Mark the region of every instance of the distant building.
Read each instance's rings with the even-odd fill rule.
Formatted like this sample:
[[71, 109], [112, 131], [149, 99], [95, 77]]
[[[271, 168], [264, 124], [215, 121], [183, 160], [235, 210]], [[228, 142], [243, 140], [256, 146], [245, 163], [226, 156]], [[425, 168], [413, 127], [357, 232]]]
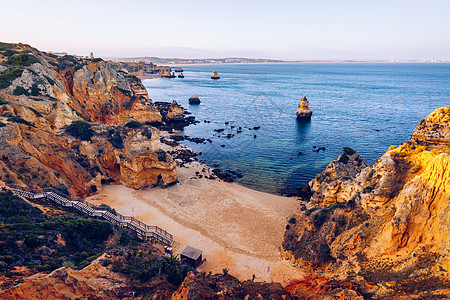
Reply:
[[93, 59], [94, 57], [94, 56], [93, 52], [90, 52], [90, 59]]

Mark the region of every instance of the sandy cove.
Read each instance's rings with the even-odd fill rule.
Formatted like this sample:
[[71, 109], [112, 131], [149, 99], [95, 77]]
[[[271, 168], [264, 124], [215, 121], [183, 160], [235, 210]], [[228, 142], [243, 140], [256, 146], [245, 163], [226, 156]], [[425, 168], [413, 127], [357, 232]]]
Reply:
[[[179, 184], [166, 188], [159, 187], [136, 190], [120, 185], [104, 186], [103, 192], [86, 199], [95, 205], [108, 204], [121, 214], [133, 216], [149, 225], [156, 225], [173, 234], [176, 242], [174, 252], [179, 253], [188, 245], [202, 250], [205, 261], [197, 270], [221, 274], [223, 268], [227, 268], [230, 274], [242, 280], [251, 279], [254, 273], [257, 281], [275, 281], [285, 285], [294, 280], [303, 278], [305, 274], [300, 270], [291, 266], [289, 262], [281, 259], [279, 251], [288, 217], [297, 211], [299, 206], [295, 198], [278, 196], [249, 189], [235, 183], [227, 183], [217, 179], [197, 178], [195, 172], [202, 172], [205, 166], [197, 162], [193, 162], [177, 169]], [[164, 150], [174, 149], [164, 144]], [[175, 148], [185, 147], [181, 145]]]

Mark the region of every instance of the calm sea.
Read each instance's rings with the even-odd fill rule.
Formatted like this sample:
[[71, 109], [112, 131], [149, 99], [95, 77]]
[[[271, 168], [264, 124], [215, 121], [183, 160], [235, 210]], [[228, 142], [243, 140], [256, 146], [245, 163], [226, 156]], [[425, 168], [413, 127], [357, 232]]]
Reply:
[[[193, 137], [211, 138], [212, 142], [207, 144], [183, 143], [201, 153], [200, 160], [211, 166], [216, 164], [221, 168], [237, 171], [244, 175], [238, 182], [253, 189], [274, 193], [290, 192], [309, 181], [342, 153], [342, 148], [347, 145], [358, 151], [368, 164], [372, 164], [392, 145], [398, 145], [409, 139], [418, 122], [437, 108], [450, 105], [450, 64], [326, 64], [201, 65], [183, 66], [185, 79], [155, 79], [143, 80], [152, 101], [176, 101], [189, 110], [201, 123], [189, 126], [181, 133]], [[296, 121], [296, 108], [303, 95], [308, 98], [313, 114], [311, 122], [301, 124]], [[190, 96], [198, 96], [202, 102], [199, 106], [187, 104]], [[215, 70], [221, 75], [221, 80], [211, 80], [210, 75]], [[314, 152], [314, 147], [325, 147], [326, 151]], [[213, 130], [224, 128], [224, 132], [218, 133]], [[236, 132], [242, 126], [242, 133]]]

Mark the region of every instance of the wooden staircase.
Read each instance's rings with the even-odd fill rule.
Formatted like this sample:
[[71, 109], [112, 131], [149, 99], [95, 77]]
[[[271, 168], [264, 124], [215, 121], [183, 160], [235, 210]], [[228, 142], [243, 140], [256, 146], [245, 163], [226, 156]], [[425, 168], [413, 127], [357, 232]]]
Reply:
[[174, 245], [173, 235], [157, 226], [150, 226], [140, 221], [133, 217], [128, 216], [124, 216], [109, 209], [97, 207], [81, 198], [68, 196], [53, 188], [46, 188], [38, 190], [26, 187], [10, 184], [9, 186], [15, 194], [16, 194], [30, 200], [39, 199], [47, 199], [61, 206], [74, 209], [92, 217], [100, 217], [115, 225], [126, 228], [144, 240], [149, 240], [153, 242], [158, 242], [170, 246]]

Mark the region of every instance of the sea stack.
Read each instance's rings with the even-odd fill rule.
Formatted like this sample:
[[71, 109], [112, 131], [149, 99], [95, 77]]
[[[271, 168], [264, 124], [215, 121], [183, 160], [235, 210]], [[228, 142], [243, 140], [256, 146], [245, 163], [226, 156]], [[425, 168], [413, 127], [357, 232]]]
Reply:
[[213, 71], [212, 74], [211, 79], [220, 79], [220, 78], [219, 74], [215, 71]]
[[297, 109], [297, 120], [301, 120], [308, 121], [311, 119], [312, 113], [312, 112], [309, 107], [309, 102], [306, 97], [303, 97], [300, 102]]
[[195, 96], [191, 96], [193, 97], [190, 97], [188, 101], [189, 101], [189, 104], [200, 104], [201, 102], [199, 98], [200, 97]]

